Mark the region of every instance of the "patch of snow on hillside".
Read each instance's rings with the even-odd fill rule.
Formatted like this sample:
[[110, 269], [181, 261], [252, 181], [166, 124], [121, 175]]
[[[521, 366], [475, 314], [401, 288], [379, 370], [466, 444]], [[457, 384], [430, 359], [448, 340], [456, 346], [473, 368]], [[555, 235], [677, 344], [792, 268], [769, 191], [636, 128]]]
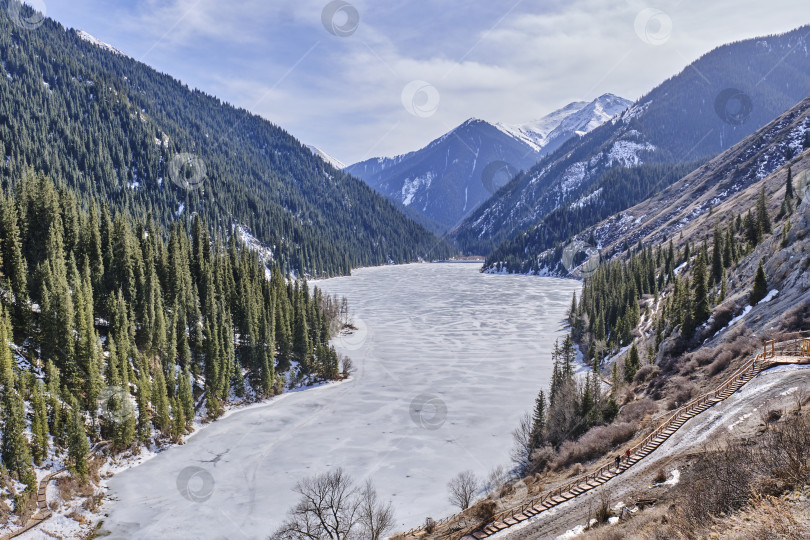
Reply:
[[769, 291], [769, 293], [759, 302], [762, 303], [766, 303], [770, 301], [779, 294], [779, 291], [774, 289], [774, 290]]
[[597, 190], [586, 196], [582, 197], [573, 203], [571, 205], [571, 209], [580, 209], [584, 207], [597, 201], [600, 196], [602, 192], [603, 188], [599, 187]]
[[560, 185], [560, 189], [565, 193], [579, 186], [585, 178], [586, 174], [586, 163], [578, 162], [568, 167], [563, 175]]
[[630, 108], [622, 117], [622, 118], [626, 123], [633, 119], [638, 117], [645, 112], [647, 108], [651, 105], [653, 101], [651, 100], [640, 105], [636, 105]]
[[405, 179], [401, 192], [402, 202], [405, 206], [409, 206], [412, 202], [418, 191], [421, 189], [428, 190], [434, 178], [434, 174], [432, 172], [428, 172], [425, 176], [419, 177], [413, 179], [409, 178]]
[[617, 163], [623, 167], [637, 166], [642, 162], [637, 153], [644, 151], [654, 151], [656, 147], [651, 144], [647, 143], [642, 144], [624, 140], [620, 140], [613, 144], [607, 156], [609, 164]]
[[108, 44], [99, 40], [90, 34], [82, 30], [77, 30], [76, 33], [79, 38], [90, 43], [110, 52], [123, 56], [127, 56], [123, 52]]
[[265, 263], [267, 263], [273, 260], [273, 253], [272, 249], [265, 247], [258, 239], [254, 237], [246, 227], [238, 223], [235, 228], [239, 233], [245, 246], [250, 250], [258, 253], [261, 260]]

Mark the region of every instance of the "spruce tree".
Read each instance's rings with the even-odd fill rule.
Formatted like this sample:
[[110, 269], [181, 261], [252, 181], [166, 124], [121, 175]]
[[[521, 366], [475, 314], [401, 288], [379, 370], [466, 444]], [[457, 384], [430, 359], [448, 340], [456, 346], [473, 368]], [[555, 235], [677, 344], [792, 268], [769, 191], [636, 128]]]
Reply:
[[793, 200], [795, 195], [794, 192], [792, 169], [789, 166], [786, 179], [785, 200]]
[[68, 456], [70, 469], [76, 474], [82, 477], [86, 476], [88, 472], [88, 465], [87, 460], [89, 452], [89, 444], [85, 429], [84, 419], [77, 400], [73, 399], [71, 405], [71, 410], [69, 415], [68, 432]]
[[535, 406], [532, 419], [531, 444], [531, 448], [534, 450], [542, 447], [545, 443], [546, 413], [546, 402], [544, 390], [540, 390], [535, 402]]
[[162, 368], [158, 367], [154, 371], [152, 395], [152, 399], [155, 409], [155, 425], [162, 433], [168, 435], [171, 427], [170, 420], [170, 406], [165, 379]]
[[36, 480], [31, 467], [32, 458], [28, 440], [25, 434], [26, 423], [23, 399], [14, 387], [9, 387], [4, 389], [2, 397], [2, 417], [3, 421], [2, 444], [2, 459], [5, 466], [10, 472], [15, 474], [18, 480], [34, 488]]
[[762, 259], [759, 263], [754, 280], [752, 291], [750, 295], [750, 303], [752, 306], [758, 304], [767, 294], [767, 281], [765, 272], [763, 266]]
[[765, 190], [765, 186], [762, 186], [757, 204], [757, 222], [760, 233], [760, 238], [765, 234], [769, 234], [772, 232], [772, 228], [770, 218], [768, 214]]
[[13, 367], [14, 366], [13, 353], [9, 345], [13, 343], [13, 339], [10, 322], [8, 316], [1, 302], [0, 305], [0, 383], [3, 391], [7, 390], [13, 387], [15, 379]]
[[708, 320], [710, 313], [706, 280], [706, 262], [701, 252], [698, 257], [692, 275], [692, 281], [691, 286], [693, 293], [693, 321], [696, 326], [701, 324]]
[[31, 426], [32, 438], [32, 450], [34, 461], [38, 466], [42, 464], [48, 453], [49, 447], [49, 441], [48, 418], [44, 395], [43, 383], [40, 381], [36, 381], [33, 388], [32, 399], [33, 418]]
[[712, 255], [712, 281], [713, 285], [719, 284], [722, 278], [723, 268], [723, 255], [722, 251], [723, 247], [723, 236], [719, 225], [717, 225], [714, 231]]
[[625, 368], [624, 373], [626, 382], [631, 383], [641, 366], [639, 354], [635, 341], [633, 343], [629, 353], [625, 359]]

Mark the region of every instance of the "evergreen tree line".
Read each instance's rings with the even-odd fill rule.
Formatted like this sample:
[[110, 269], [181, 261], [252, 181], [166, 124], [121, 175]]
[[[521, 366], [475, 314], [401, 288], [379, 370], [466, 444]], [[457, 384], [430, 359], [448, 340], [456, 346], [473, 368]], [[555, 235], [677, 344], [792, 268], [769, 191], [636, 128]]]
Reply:
[[613, 395], [606, 395], [601, 391], [602, 377], [598, 361], [593, 361], [592, 368], [582, 381], [575, 376], [576, 345], [569, 334], [561, 344], [556, 341], [552, 353], [553, 369], [547, 396], [545, 391], [541, 390], [536, 399], [532, 417], [529, 455], [547, 446], [556, 449], [566, 441], [576, 439], [593, 427], [612, 422], [619, 410]]
[[[0, 196], [0, 376], [3, 428], [3, 466], [29, 483], [31, 463], [41, 463], [51, 446], [68, 450], [70, 463], [80, 473], [86, 470], [87, 438], [111, 440], [115, 450], [150, 442], [154, 436], [177, 440], [189, 429], [196, 410], [205, 405], [208, 416], [217, 417], [231, 397], [259, 398], [281, 392], [286, 378], [338, 378], [338, 354], [327, 342], [347, 316], [346, 301], [325, 297], [318, 288], [311, 289], [305, 281], [286, 280], [277, 264], [269, 272], [256, 252], [247, 248], [236, 230], [211, 233], [201, 217], [195, 215], [189, 232], [181, 221], [166, 232], [151, 216], [134, 222], [121, 213], [113, 213], [105, 202], [91, 202], [85, 213], [71, 190], [57, 187], [44, 176], [31, 174], [18, 181], [14, 190]], [[30, 419], [31, 441], [24, 433]]]
[[[763, 188], [754, 207], [745, 215], [732, 216], [726, 227], [715, 226], [711, 248], [704, 242], [700, 247], [686, 241], [682, 250], [675, 250], [671, 240], [666, 246], [644, 247], [640, 242], [635, 249], [624, 248], [625, 256], [614, 257], [610, 262], [600, 265], [584, 285], [580, 300], [574, 293], [568, 317], [571, 333], [554, 346], [552, 376], [548, 390], [541, 390], [536, 399], [526, 440], [520, 443], [517, 457], [532, 463], [542, 449], [558, 450], [565, 441], [576, 440], [593, 427], [611, 423], [619, 412], [615, 397], [622, 383], [632, 383], [642, 366], [641, 354], [632, 336], [642, 317], [640, 300], [645, 296], [657, 306], [664, 293], [663, 308], [652, 323], [656, 333], [655, 345], [646, 352], [650, 363], [663, 339], [678, 332], [682, 339], [691, 341], [698, 326], [708, 321], [714, 307], [725, 299], [727, 273], [740, 259], [751, 252], [773, 229]], [[620, 371], [618, 362], [613, 363], [610, 393], [602, 393], [602, 363], [606, 356], [622, 346], [629, 347]], [[752, 287], [750, 302], [756, 305], [767, 293], [767, 281], [761, 260]], [[797, 203], [789, 171], [785, 199], [779, 216], [787, 218]], [[575, 376], [576, 345], [586, 351], [585, 360], [592, 368], [584, 378]]]
[[[586, 359], [600, 360], [620, 346], [633, 346], [633, 331], [642, 320], [641, 301], [644, 297], [658, 306], [662, 293], [667, 293], [655, 320], [651, 321], [656, 332], [655, 352], [664, 338], [679, 329], [680, 336], [686, 341], [692, 340], [697, 328], [709, 320], [715, 306], [726, 298], [728, 273], [738, 261], [751, 252], [773, 229], [767, 206], [766, 194], [763, 187], [754, 207], [744, 215], [731, 215], [725, 226], [716, 223], [710, 245], [704, 242], [698, 246], [687, 240], [681, 250], [675, 250], [671, 239], [666, 246], [644, 247], [640, 242], [635, 249], [623, 248], [625, 254], [599, 266], [585, 282], [580, 300], [573, 299], [570, 320], [573, 338], [587, 349]], [[786, 219], [784, 229], [788, 229], [790, 213], [797, 203], [789, 171], [785, 197], [778, 219]], [[765, 296], [766, 278], [760, 262], [751, 297], [751, 303], [755, 304]], [[631, 380], [640, 366], [640, 362], [625, 364], [625, 377]]]

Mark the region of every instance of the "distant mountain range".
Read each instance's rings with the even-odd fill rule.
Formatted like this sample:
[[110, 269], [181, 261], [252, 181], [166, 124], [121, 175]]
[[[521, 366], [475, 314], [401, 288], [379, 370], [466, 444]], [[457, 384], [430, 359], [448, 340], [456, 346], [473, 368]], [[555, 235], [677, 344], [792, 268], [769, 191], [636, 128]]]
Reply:
[[606, 94], [591, 102], [574, 102], [534, 122], [519, 126], [491, 123], [478, 119], [471, 119], [419, 150], [391, 158], [374, 158], [349, 166], [345, 171], [361, 179], [400, 206], [412, 210], [407, 214], [436, 232], [442, 232], [457, 225], [464, 217], [486, 200], [519, 171], [531, 168], [545, 155], [555, 150], [571, 138], [584, 135], [626, 109], [632, 102], [611, 94]]
[[[685, 172], [672, 173], [671, 167], [692, 163], [696, 166], [739, 142], [803, 99], [810, 91], [810, 49], [807, 42], [810, 27], [806, 26], [785, 34], [747, 40], [722, 46], [708, 53], [653, 90], [620, 116], [577, 139], [568, 141], [526, 173], [520, 175], [468, 216], [452, 233], [451, 237], [464, 251], [487, 254], [532, 226], [543, 230], [538, 238], [544, 250], [587, 226], [637, 203], [678, 180]], [[649, 167], [637, 178], [632, 178], [644, 164]], [[664, 166], [656, 170], [649, 168], [657, 164]]]

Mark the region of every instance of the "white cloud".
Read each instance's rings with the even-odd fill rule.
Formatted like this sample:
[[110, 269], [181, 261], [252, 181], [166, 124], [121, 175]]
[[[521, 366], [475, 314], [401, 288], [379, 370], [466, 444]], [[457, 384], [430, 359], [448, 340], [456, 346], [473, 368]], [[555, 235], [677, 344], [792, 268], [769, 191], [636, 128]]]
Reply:
[[[472, 2], [457, 0], [354, 0], [361, 21], [355, 33], [345, 38], [333, 36], [322, 25], [321, 12], [327, 0], [244, 0], [237, 3], [214, 0], [150, 0], [127, 5], [95, 0], [48, 0], [49, 15], [86, 30], [138, 58], [189, 83], [268, 118], [308, 143], [316, 145], [347, 163], [375, 155], [399, 154], [417, 148], [472, 116], [494, 121], [525, 122], [574, 100], [591, 99], [607, 91], [636, 99], [704, 53], [725, 42], [789, 30], [810, 20], [810, 4], [804, 0], [637, 1], [591, 0], [528, 2]], [[407, 82], [419, 79], [433, 84], [442, 97], [437, 112], [428, 118], [412, 117], [402, 105], [400, 95]], [[633, 25], [639, 12], [650, 7], [664, 12], [673, 25], [664, 44], [652, 45], [639, 38]]]

